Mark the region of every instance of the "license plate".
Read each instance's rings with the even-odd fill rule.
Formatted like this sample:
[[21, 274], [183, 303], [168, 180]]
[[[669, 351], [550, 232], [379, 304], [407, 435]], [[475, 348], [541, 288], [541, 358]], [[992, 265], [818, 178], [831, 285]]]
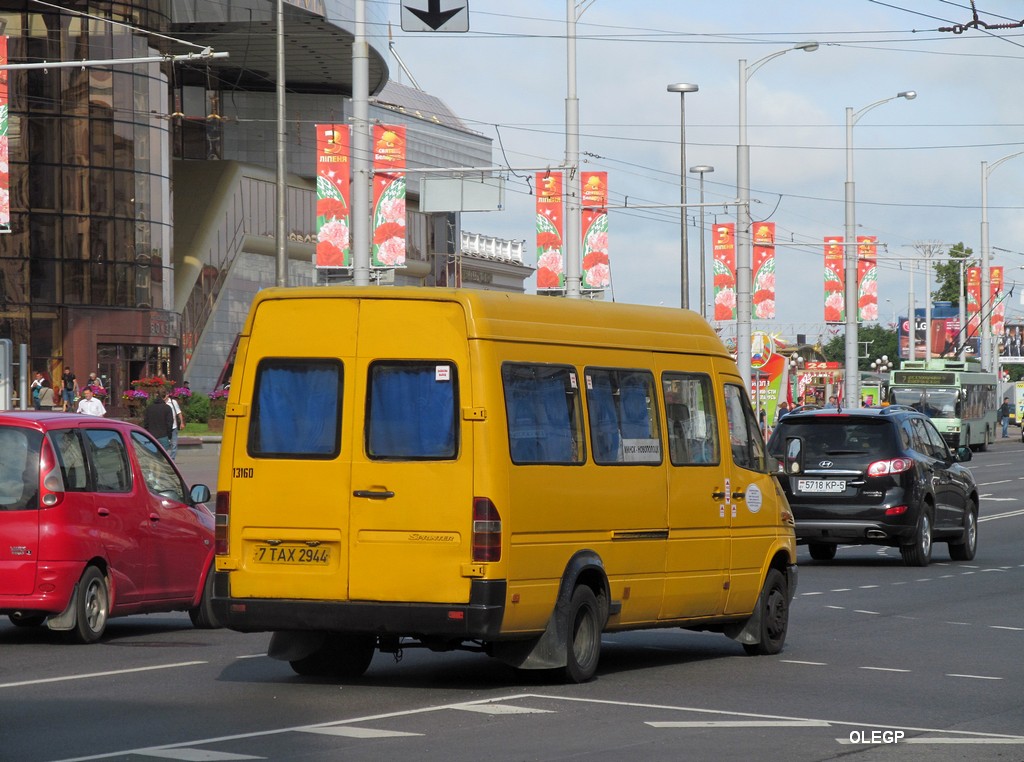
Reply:
[[799, 492], [818, 493], [838, 493], [845, 492], [846, 488], [846, 481], [841, 479], [800, 479], [797, 484]]
[[254, 559], [255, 563], [272, 564], [317, 565], [328, 565], [330, 561], [330, 547], [282, 546], [257, 545], [254, 550]]

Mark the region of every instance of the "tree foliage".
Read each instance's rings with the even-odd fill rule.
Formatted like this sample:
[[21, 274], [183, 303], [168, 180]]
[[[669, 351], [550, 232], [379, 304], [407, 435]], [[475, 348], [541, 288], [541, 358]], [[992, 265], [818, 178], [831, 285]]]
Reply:
[[[878, 325], [860, 326], [858, 333], [858, 370], [871, 371], [871, 361], [886, 355], [893, 366], [898, 366], [898, 335], [896, 331]], [[832, 338], [822, 349], [827, 361], [845, 363], [845, 333]]]
[[939, 262], [934, 265], [935, 275], [938, 287], [931, 295], [933, 302], [940, 301], [950, 302], [955, 306], [959, 306], [962, 292], [961, 285], [961, 263], [963, 263], [965, 279], [967, 267], [977, 266], [978, 262], [972, 259], [973, 251], [961, 241], [951, 247], [948, 253], [949, 261]]

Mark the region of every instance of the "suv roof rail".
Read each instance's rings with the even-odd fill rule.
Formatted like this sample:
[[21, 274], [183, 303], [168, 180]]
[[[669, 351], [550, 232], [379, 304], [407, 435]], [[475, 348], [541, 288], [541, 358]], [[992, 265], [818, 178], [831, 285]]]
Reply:
[[900, 404], [891, 404], [888, 406], [881, 409], [882, 414], [890, 414], [896, 412], [917, 412], [914, 407]]

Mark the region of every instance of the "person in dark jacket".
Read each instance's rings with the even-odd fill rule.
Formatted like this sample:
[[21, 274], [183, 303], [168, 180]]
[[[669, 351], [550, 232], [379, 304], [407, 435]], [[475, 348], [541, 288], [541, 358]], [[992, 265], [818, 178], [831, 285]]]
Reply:
[[1010, 416], [1010, 405], [1008, 396], [1004, 396], [1003, 401], [999, 408], [999, 415], [1002, 431], [1002, 438], [1008, 438], [1008, 428]]
[[173, 425], [173, 413], [171, 408], [166, 402], [166, 392], [160, 392], [152, 404], [144, 412], [143, 427], [152, 434], [161, 444], [166, 449], [170, 447], [170, 438]]

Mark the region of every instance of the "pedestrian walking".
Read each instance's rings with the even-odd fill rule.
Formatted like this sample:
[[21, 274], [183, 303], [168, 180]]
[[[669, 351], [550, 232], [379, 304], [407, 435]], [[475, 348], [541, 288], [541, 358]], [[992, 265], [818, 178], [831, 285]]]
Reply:
[[41, 409], [41, 402], [40, 398], [42, 390], [46, 385], [45, 379], [42, 373], [37, 371], [31, 384], [31, 395], [34, 409], [39, 410]]
[[105, 407], [100, 399], [95, 397], [91, 389], [87, 387], [82, 393], [82, 397], [79, 401], [76, 412], [82, 414], [100, 417], [104, 416], [107, 412]]
[[167, 404], [171, 408], [173, 419], [173, 423], [170, 438], [170, 447], [169, 452], [173, 460], [177, 458], [179, 433], [185, 428], [185, 422], [182, 410], [174, 392], [168, 394]]
[[1008, 396], [1004, 396], [1003, 401], [999, 408], [999, 417], [1002, 429], [1002, 438], [1008, 438], [1008, 430], [1010, 414], [1010, 406]]
[[157, 395], [155, 400], [146, 408], [143, 419], [143, 427], [152, 434], [166, 450], [170, 450], [171, 443], [170, 439], [173, 426], [173, 415], [170, 407], [166, 402], [166, 392], [161, 391]]
[[78, 394], [78, 387], [76, 377], [72, 369], [69, 367], [63, 371], [61, 378], [61, 400], [62, 408], [65, 412], [71, 409]]

